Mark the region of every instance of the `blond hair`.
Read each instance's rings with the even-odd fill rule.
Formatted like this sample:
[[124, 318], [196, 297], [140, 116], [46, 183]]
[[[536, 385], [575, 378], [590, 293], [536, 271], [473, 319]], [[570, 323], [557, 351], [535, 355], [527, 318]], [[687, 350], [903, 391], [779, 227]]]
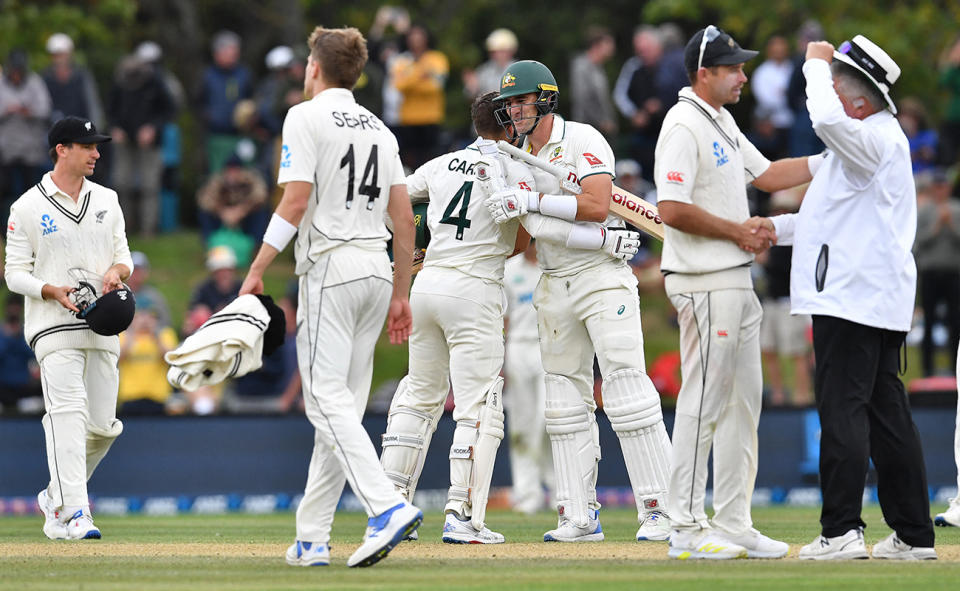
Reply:
[[330, 85], [350, 89], [354, 87], [361, 74], [368, 57], [366, 41], [360, 31], [353, 27], [333, 29], [326, 29], [321, 26], [317, 26], [308, 38], [308, 46], [310, 50], [310, 57], [320, 64], [324, 80]]

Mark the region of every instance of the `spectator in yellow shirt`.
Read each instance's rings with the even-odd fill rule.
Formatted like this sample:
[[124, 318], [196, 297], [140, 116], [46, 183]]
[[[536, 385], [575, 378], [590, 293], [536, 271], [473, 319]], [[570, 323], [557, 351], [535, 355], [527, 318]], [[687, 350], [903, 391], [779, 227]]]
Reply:
[[179, 341], [173, 328], [160, 326], [156, 311], [151, 308], [145, 308], [137, 311], [128, 330], [120, 335], [119, 378], [118, 414], [129, 415], [152, 415], [165, 414], [167, 401], [173, 389], [165, 378], [169, 367], [164, 360], [165, 353], [177, 347]]
[[413, 25], [409, 30], [406, 37], [408, 51], [398, 56], [392, 63], [391, 72], [392, 83], [402, 96], [399, 114], [399, 125], [397, 132], [403, 164], [411, 169], [415, 169], [440, 153], [439, 137], [445, 114], [444, 88], [449, 72], [448, 58], [442, 52], [432, 49], [429, 33], [422, 25]]

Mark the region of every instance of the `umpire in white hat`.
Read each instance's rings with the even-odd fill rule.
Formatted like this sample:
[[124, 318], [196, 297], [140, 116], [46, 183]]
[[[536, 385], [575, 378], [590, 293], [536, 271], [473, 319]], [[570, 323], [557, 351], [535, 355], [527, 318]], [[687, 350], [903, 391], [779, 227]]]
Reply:
[[872, 557], [891, 559], [935, 559], [933, 526], [930, 518], [927, 483], [920, 440], [899, 373], [905, 337], [910, 328], [916, 288], [916, 267], [911, 250], [916, 232], [916, 199], [908, 142], [895, 117], [896, 107], [890, 95], [901, 69], [885, 51], [860, 34], [836, 49], [826, 41], [809, 43], [803, 73], [806, 79], [807, 104], [815, 131], [828, 148], [821, 157], [811, 157], [808, 164], [814, 177], [798, 212], [759, 222], [775, 228], [779, 244], [793, 244], [791, 283], [792, 314], [812, 314], [816, 363], [815, 384], [817, 406], [821, 421], [820, 475], [823, 498], [821, 535], [800, 550], [799, 558], [820, 560], [867, 558], [861, 514], [865, 478], [871, 458], [878, 473], [878, 494], [885, 522], [895, 531], [873, 547]]

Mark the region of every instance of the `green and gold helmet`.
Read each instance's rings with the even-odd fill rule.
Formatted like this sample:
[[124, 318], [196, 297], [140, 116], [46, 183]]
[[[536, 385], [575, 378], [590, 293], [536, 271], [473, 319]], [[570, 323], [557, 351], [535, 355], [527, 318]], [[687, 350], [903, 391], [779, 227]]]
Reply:
[[[501, 79], [500, 93], [493, 101], [502, 103], [509, 98], [529, 94], [536, 94], [535, 102], [537, 109], [535, 127], [543, 116], [555, 111], [558, 106], [559, 92], [555, 77], [545, 65], [537, 61], [531, 60], [522, 60], [514, 63], [507, 67]], [[511, 140], [516, 137], [512, 121], [504, 105], [495, 112], [498, 122], [507, 131], [507, 135]]]

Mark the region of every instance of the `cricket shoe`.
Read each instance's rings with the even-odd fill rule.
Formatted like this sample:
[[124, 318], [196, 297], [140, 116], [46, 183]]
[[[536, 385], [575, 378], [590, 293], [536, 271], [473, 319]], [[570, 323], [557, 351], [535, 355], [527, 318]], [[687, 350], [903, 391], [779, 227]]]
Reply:
[[502, 534], [495, 532], [484, 526], [481, 530], [475, 529], [470, 519], [464, 520], [459, 519], [454, 513], [448, 513], [447, 512], [441, 540], [445, 543], [454, 544], [497, 544], [504, 543], [505, 538]]
[[747, 549], [747, 558], [781, 558], [787, 555], [789, 551], [789, 545], [784, 542], [774, 540], [764, 535], [754, 528], [750, 528], [747, 532], [739, 535], [725, 534], [727, 539]]
[[50, 539], [67, 539], [67, 524], [60, 520], [60, 511], [50, 505], [50, 499], [45, 488], [38, 493], [37, 498], [39, 508], [45, 519], [43, 530], [44, 534]]
[[75, 540], [86, 539], [101, 539], [101, 533], [94, 523], [90, 514], [87, 509], [78, 509], [70, 518], [66, 524], [67, 538]]
[[543, 538], [544, 542], [598, 542], [604, 540], [604, 534], [599, 519], [599, 512], [595, 510], [591, 511], [593, 517], [588, 520], [587, 525], [581, 528], [565, 516], [561, 516], [558, 523], [558, 527], [545, 533]]
[[422, 523], [423, 515], [418, 508], [406, 502], [402, 502], [392, 507], [379, 515], [368, 518], [367, 534], [362, 544], [347, 560], [347, 567], [365, 567], [373, 565], [382, 559], [398, 544], [418, 527]]
[[734, 542], [724, 534], [718, 531], [707, 529], [705, 530], [685, 531], [673, 530], [669, 539], [669, 545], [668, 556], [681, 560], [701, 559], [718, 560], [740, 559], [749, 556], [746, 548]]
[[872, 551], [872, 557], [876, 559], [907, 560], [937, 560], [937, 555], [934, 547], [917, 547], [911, 546], [900, 540], [896, 532], [892, 532], [888, 537], [874, 545]]
[[951, 526], [956, 527], [960, 527], [960, 497], [958, 497], [950, 500], [950, 505], [946, 511], [935, 516], [934, 523], [936, 526], [947, 527]]
[[660, 511], [651, 511], [643, 515], [639, 528], [636, 534], [637, 541], [663, 541], [669, 539], [671, 532], [671, 524], [668, 516], [664, 513]]
[[330, 549], [328, 544], [322, 543], [303, 542], [298, 540], [286, 550], [285, 559], [287, 564], [293, 566], [325, 566], [329, 565], [330, 559]]
[[867, 553], [861, 528], [853, 528], [842, 535], [828, 538], [822, 535], [800, 549], [798, 558], [802, 560], [836, 560], [865, 559], [869, 558]]
[[418, 530], [414, 530], [403, 539], [403, 541], [416, 541], [419, 539], [419, 535]]

